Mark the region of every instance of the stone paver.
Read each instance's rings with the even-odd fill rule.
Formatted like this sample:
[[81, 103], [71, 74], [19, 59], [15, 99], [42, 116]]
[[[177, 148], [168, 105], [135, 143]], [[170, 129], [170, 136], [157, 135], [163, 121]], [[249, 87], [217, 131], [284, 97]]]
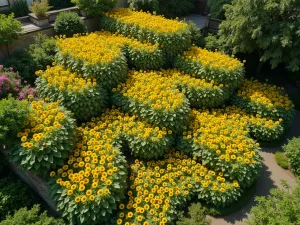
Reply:
[[[286, 140], [278, 145], [278, 147], [263, 147], [261, 154], [263, 158], [263, 167], [261, 173], [261, 175], [258, 180], [256, 189], [255, 196], [264, 196], [269, 194], [271, 188], [281, 187], [281, 180], [285, 180], [292, 186], [296, 186], [296, 179], [294, 175], [290, 171], [282, 169], [281, 167], [276, 164], [274, 153], [279, 150], [280, 150], [282, 145], [287, 142], [287, 140], [293, 137], [300, 137], [300, 112], [297, 111], [296, 116], [291, 127], [286, 135]], [[231, 215], [219, 218], [209, 217], [212, 221], [212, 225], [245, 225], [244, 220], [248, 217], [251, 207], [255, 205], [254, 196], [250, 202], [239, 211]]]

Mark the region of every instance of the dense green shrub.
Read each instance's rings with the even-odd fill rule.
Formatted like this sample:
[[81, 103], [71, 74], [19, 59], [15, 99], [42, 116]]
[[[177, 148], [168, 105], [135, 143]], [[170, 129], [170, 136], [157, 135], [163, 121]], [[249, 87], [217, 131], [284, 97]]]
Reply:
[[290, 140], [289, 141], [286, 145], [283, 146], [283, 148], [286, 154], [288, 162], [291, 167], [292, 172], [296, 175], [299, 176], [300, 176], [300, 138], [298, 137], [299, 138], [294, 138]]
[[72, 117], [70, 112], [63, 107], [59, 106], [58, 102], [52, 103], [46, 103], [42, 101], [33, 101], [29, 103], [29, 113], [24, 123], [25, 126], [23, 130], [19, 130], [17, 135], [19, 138], [19, 144], [9, 149], [10, 154], [9, 157], [10, 160], [19, 164], [21, 168], [39, 174], [44, 175], [50, 168], [54, 168], [58, 165], [62, 165], [74, 147], [76, 139], [76, 128], [75, 121]]
[[214, 51], [221, 48], [220, 47], [219, 41], [217, 36], [212, 34], [208, 34], [208, 36], [204, 38], [204, 42], [205, 48], [211, 51]]
[[89, 15], [95, 16], [100, 15], [101, 15], [101, 13], [109, 11], [113, 9], [116, 5], [118, 1], [116, 0], [72, 0], [72, 2], [76, 4], [79, 8], [83, 10]]
[[5, 66], [14, 68], [14, 70], [19, 72], [19, 74], [22, 78], [24, 80], [32, 84], [33, 84], [36, 78], [35, 71], [45, 69], [47, 65], [51, 65], [55, 60], [56, 48], [56, 39], [49, 37], [43, 34], [39, 33], [35, 38], [35, 42], [29, 46], [29, 49], [24, 51], [19, 52], [10, 58], [5, 62]]
[[26, 0], [15, 0], [11, 6], [10, 8], [11, 12], [13, 12], [15, 16], [16, 17], [20, 17], [27, 16], [29, 12], [29, 10], [28, 5]]
[[34, 205], [32, 209], [28, 210], [27, 208], [21, 208], [21, 209], [17, 211], [12, 215], [7, 216], [6, 219], [1, 222], [0, 221], [0, 225], [51, 225], [65, 225], [64, 221], [60, 219], [56, 219], [52, 217], [48, 217], [46, 212], [44, 212], [40, 214], [40, 209], [39, 205]]
[[[4, 219], [8, 214], [12, 214], [16, 210], [20, 209], [22, 207], [29, 206], [31, 202], [31, 200], [28, 196], [28, 191], [25, 185], [21, 182], [13, 177], [13, 176], [10, 175], [8, 176], [0, 179], [0, 221]], [[14, 225], [16, 224], [12, 223], [10, 223]]]
[[75, 4], [70, 1], [72, 0], [49, 0], [49, 4], [53, 7], [53, 10], [57, 10], [70, 7], [73, 7]]
[[188, 14], [194, 10], [195, 6], [195, 0], [167, 0], [169, 1], [161, 0], [128, 0], [129, 3], [131, 7], [136, 9], [145, 11], [156, 12], [157, 14], [166, 16], [168, 18], [173, 18], [183, 16]]
[[[252, 208], [249, 218], [246, 222], [247, 225], [272, 225], [276, 224], [281, 225], [294, 225], [299, 224], [300, 218], [300, 188], [299, 183], [296, 188], [292, 189], [289, 187], [285, 190], [279, 188], [270, 190], [271, 194], [267, 196], [260, 197], [256, 197], [257, 205]], [[283, 186], [287, 186], [286, 184]]]
[[1, 144], [9, 145], [13, 143], [14, 142], [18, 132], [24, 127], [24, 122], [28, 115], [29, 111], [29, 109], [26, 103], [16, 100], [12, 97], [10, 96], [6, 99], [4, 99], [0, 101], [0, 122], [1, 120], [0, 129], [0, 136]]
[[210, 9], [210, 13], [213, 18], [218, 18], [216, 19], [224, 20], [225, 18], [225, 9], [222, 7], [226, 4], [229, 4], [233, 1], [231, 0], [208, 0], [208, 5]]
[[21, 78], [25, 81], [31, 83], [29, 84], [33, 84], [36, 78], [35, 74], [36, 66], [29, 53], [27, 52], [29, 51], [19, 51], [21, 52], [17, 52], [14, 56], [8, 58], [5, 62], [5, 67], [13, 67], [16, 72], [17, 70]]
[[55, 60], [56, 48], [56, 39], [48, 37], [49, 36], [39, 33], [38, 34], [35, 38], [34, 36], [35, 40], [34, 44], [30, 45], [28, 52], [31, 59], [34, 62], [35, 66], [35, 70], [44, 69], [45, 69], [47, 65], [51, 65], [54, 60]]
[[188, 21], [189, 29], [191, 33], [191, 36], [192, 40], [191, 38], [192, 43], [199, 47], [204, 47], [205, 41], [204, 43], [204, 38], [201, 30], [197, 25], [197, 24], [192, 21]]
[[275, 153], [275, 157], [276, 163], [280, 166], [285, 169], [288, 169], [289, 168], [289, 164], [285, 153], [281, 152], [280, 153], [279, 151]]
[[210, 220], [206, 218], [205, 214], [204, 214], [205, 212], [202, 207], [200, 203], [195, 204], [194, 202], [189, 208], [189, 212], [188, 213], [190, 218], [182, 217], [178, 219], [180, 220], [176, 222], [176, 225], [210, 225], [211, 223], [211, 221]]
[[174, 59], [181, 53], [189, 48], [191, 44], [191, 34], [189, 28], [187, 24], [181, 21], [169, 20], [164, 18], [160, 16], [154, 16], [149, 13], [133, 11], [129, 9], [120, 8], [105, 14], [101, 19], [100, 24], [103, 29], [114, 33], [117, 32], [122, 34], [126, 36], [132, 37], [142, 42], [146, 41], [153, 44], [158, 44], [163, 51], [166, 63], [172, 64]]
[[68, 37], [70, 37], [78, 33], [83, 33], [87, 32], [87, 28], [84, 24], [84, 22], [77, 13], [73, 12], [61, 12], [57, 17], [55, 21], [54, 28], [57, 34], [60, 35], [65, 35]]
[[22, 24], [18, 21], [13, 19], [14, 18], [14, 14], [12, 12], [11, 14], [7, 16], [3, 14], [0, 14], [0, 46], [4, 52], [5, 53], [9, 56], [11, 55], [11, 48], [10, 44], [15, 40], [19, 38], [21, 35], [22, 28]]
[[79, 119], [83, 121], [87, 121], [93, 117], [99, 115], [106, 105], [108, 99], [107, 92], [98, 84], [94, 78], [93, 80], [83, 79], [80, 75], [76, 73], [72, 73], [69, 69], [66, 69], [62, 66], [57, 66], [53, 67], [49, 67], [46, 71], [38, 71], [35, 73], [39, 76], [35, 83], [41, 97], [44, 98], [48, 98], [49, 100], [54, 102], [60, 100], [63, 105], [72, 112], [74, 113], [75, 118]]

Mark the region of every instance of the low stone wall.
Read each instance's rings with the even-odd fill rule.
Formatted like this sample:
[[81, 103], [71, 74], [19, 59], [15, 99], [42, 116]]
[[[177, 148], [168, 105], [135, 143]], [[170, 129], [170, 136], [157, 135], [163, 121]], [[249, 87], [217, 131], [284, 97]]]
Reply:
[[[25, 183], [43, 199], [48, 206], [52, 211], [52, 213], [56, 213], [58, 217], [60, 215], [57, 211], [56, 207], [54, 203], [49, 196], [47, 183], [41, 178], [29, 172], [26, 172], [19, 168], [15, 165], [9, 162], [8, 161], [7, 165], [11, 171], [15, 174]], [[1, 154], [0, 155], [0, 157], [2, 153], [4, 157], [5, 156], [7, 156], [7, 151], [3, 150], [0, 150]]]

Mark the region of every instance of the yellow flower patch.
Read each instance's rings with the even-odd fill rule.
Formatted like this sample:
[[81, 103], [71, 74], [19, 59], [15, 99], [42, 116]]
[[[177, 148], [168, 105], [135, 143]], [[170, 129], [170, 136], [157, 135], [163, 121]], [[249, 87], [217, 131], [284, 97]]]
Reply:
[[192, 159], [182, 153], [172, 151], [165, 155], [164, 160], [144, 162], [137, 159], [131, 167], [130, 184], [130, 188], [127, 194], [129, 198], [128, 202], [119, 205], [120, 212], [118, 216], [119, 217], [117, 223], [122, 225], [129, 224], [167, 224], [173, 220], [176, 213], [176, 206], [179, 201], [182, 205], [194, 194], [199, 194], [204, 199], [216, 204], [222, 204], [222, 198], [227, 200], [239, 195], [239, 183], [236, 181], [229, 181], [225, 179], [222, 172], [217, 173], [196, 162], [196, 158]]
[[187, 24], [183, 22], [175, 20], [169, 20], [165, 18], [162, 16], [156, 16], [146, 12], [138, 11], [132, 11], [131, 9], [127, 8], [118, 8], [104, 14], [107, 17], [115, 19], [123, 23], [135, 25], [143, 29], [160, 33], [174, 33], [188, 28]]

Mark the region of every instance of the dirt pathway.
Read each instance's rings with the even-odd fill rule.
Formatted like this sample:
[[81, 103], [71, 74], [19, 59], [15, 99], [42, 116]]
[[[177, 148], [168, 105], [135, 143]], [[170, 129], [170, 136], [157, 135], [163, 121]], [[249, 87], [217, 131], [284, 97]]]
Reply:
[[[290, 171], [282, 169], [281, 167], [277, 165], [274, 155], [276, 151], [280, 150], [282, 145], [287, 142], [287, 140], [291, 138], [300, 136], [300, 112], [297, 112], [292, 126], [286, 135], [286, 140], [278, 145], [278, 147], [263, 147], [261, 154], [263, 158], [263, 166], [260, 178], [258, 179], [256, 191], [255, 196], [263, 196], [268, 195], [271, 188], [281, 187], [281, 180], [286, 180], [290, 185], [294, 186], [296, 183], [296, 179], [294, 175]], [[212, 225], [242, 225], [246, 224], [243, 221], [248, 217], [251, 207], [255, 205], [254, 197], [253, 197], [250, 202], [239, 211], [231, 215], [219, 218], [210, 217], [212, 221]]]

